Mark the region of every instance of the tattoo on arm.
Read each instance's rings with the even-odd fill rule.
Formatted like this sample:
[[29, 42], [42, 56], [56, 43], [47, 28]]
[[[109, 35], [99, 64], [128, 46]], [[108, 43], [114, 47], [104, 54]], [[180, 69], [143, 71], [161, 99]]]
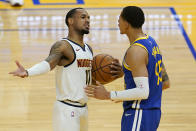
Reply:
[[163, 82], [169, 80], [169, 78], [164, 65], [162, 62], [162, 80]]
[[46, 59], [47, 62], [50, 63], [51, 69], [52, 69], [58, 64], [60, 60], [63, 55], [61, 49], [62, 43], [60, 42], [58, 42], [54, 44], [51, 48], [49, 55]]

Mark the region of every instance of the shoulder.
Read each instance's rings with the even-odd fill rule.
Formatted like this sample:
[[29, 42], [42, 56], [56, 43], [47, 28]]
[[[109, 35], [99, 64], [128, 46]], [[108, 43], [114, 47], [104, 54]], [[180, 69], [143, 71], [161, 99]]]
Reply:
[[58, 41], [53, 44], [51, 48], [52, 50], [56, 49], [55, 50], [57, 49], [63, 51], [71, 48], [71, 44], [70, 46], [69, 42], [62, 40], [60, 41]]
[[140, 46], [136, 44], [131, 46], [130, 46], [127, 51], [126, 57], [126, 61], [129, 66], [137, 66], [138, 64], [145, 63], [147, 66], [148, 57], [148, 53], [146, 49], [141, 46]]
[[135, 44], [129, 47], [127, 51], [127, 53], [130, 57], [135, 59], [140, 58], [146, 57], [148, 54], [147, 50], [142, 46], [141, 47], [139, 43], [137, 44]]

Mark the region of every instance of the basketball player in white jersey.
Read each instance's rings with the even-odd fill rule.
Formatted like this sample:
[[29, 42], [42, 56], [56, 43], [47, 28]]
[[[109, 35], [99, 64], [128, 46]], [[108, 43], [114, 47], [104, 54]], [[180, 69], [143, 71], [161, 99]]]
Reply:
[[[83, 42], [83, 38], [84, 34], [88, 34], [90, 26], [90, 21], [88, 13], [82, 8], [74, 8], [67, 13], [65, 21], [67, 25], [69, 30], [68, 37], [56, 42], [51, 48], [49, 55], [45, 60], [37, 64], [26, 70], [17, 60], [16, 63], [19, 68], [15, 71], [9, 73], [15, 76], [22, 77], [22, 78], [36, 75], [43, 74], [48, 72], [56, 67], [56, 91], [57, 97], [56, 95], [57, 100], [54, 105], [53, 119], [53, 123], [54, 131], [88, 131], [88, 117], [87, 104], [86, 106], [87, 101], [87, 97], [84, 91], [84, 86], [91, 84], [91, 70], [93, 55], [91, 47]], [[122, 72], [122, 68], [118, 61], [114, 61], [112, 71], [114, 77], [121, 77], [123, 73]]]

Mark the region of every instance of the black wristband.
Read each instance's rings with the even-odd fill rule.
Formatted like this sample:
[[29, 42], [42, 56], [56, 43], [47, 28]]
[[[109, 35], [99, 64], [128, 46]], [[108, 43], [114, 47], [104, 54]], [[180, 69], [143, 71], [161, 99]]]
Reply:
[[29, 76], [28, 72], [29, 71], [25, 70], [27, 74], [27, 78]]

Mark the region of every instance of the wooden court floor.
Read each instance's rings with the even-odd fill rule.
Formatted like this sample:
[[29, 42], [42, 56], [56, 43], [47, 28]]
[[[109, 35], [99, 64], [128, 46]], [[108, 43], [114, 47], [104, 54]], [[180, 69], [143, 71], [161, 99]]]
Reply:
[[[18, 60], [27, 68], [36, 63], [46, 58], [49, 52], [51, 45], [56, 41], [67, 35], [67, 28], [64, 23], [65, 14], [69, 9], [48, 10], [46, 9], [36, 10], [1, 10], [0, 13], [1, 20], [0, 27], [0, 98], [0, 131], [52, 131], [52, 116], [53, 104], [55, 100], [55, 90], [54, 71], [44, 75], [25, 79], [22, 79], [10, 76], [8, 73], [16, 68], [14, 61]], [[196, 131], [196, 65], [195, 60], [180, 29], [169, 8], [144, 8], [146, 16], [146, 22], [144, 26], [144, 31], [156, 39], [161, 49], [165, 65], [171, 81], [171, 88], [163, 92], [162, 103], [162, 117], [158, 131]], [[85, 37], [85, 41], [92, 46], [95, 54], [102, 53], [107, 53], [121, 60], [126, 49], [129, 45], [128, 39], [124, 36], [120, 34], [117, 25], [117, 20], [121, 10], [120, 8], [102, 9], [87, 9], [91, 17], [91, 33]], [[120, 124], [122, 112], [122, 103], [115, 104], [110, 101], [102, 101], [90, 99], [88, 104], [89, 112], [89, 131], [120, 131]], [[108, 90], [116, 89], [119, 90], [123, 89], [123, 79], [119, 79], [107, 85]]]

